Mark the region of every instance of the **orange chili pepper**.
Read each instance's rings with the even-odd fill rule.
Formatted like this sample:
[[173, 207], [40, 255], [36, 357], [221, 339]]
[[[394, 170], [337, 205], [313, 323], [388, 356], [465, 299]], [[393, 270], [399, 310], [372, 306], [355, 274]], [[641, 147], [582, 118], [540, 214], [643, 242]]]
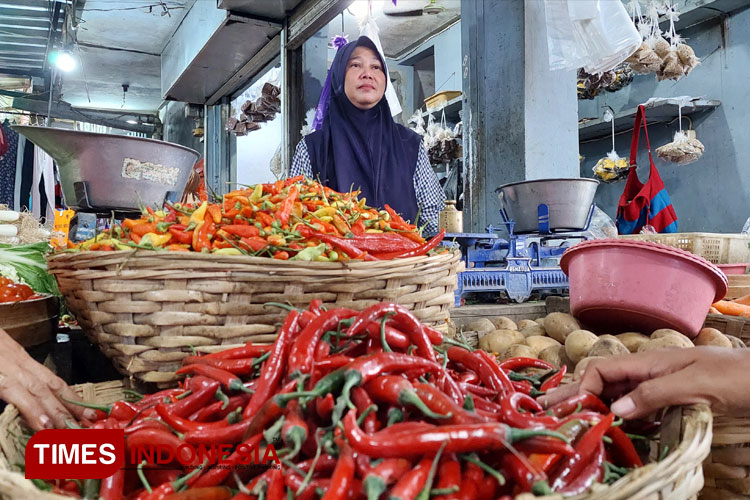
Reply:
[[289, 258], [289, 253], [285, 251], [278, 251], [274, 254], [273, 258], [279, 260], [288, 260]]
[[222, 214], [220, 206], [216, 204], [209, 204], [207, 210], [209, 215], [212, 217], [213, 221], [217, 224], [221, 223], [222, 218]]
[[189, 245], [181, 244], [171, 244], [167, 246], [167, 250], [170, 251], [186, 252], [190, 252], [190, 247]]
[[264, 227], [273, 225], [274, 219], [271, 215], [270, 215], [264, 212], [260, 211], [258, 211], [255, 215], [255, 219], [261, 223]]

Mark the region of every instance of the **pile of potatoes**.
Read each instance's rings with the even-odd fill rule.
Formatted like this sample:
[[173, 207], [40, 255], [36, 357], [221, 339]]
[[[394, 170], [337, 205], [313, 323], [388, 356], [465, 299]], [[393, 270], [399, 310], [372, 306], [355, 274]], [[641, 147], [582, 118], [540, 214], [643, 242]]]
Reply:
[[615, 335], [597, 335], [582, 328], [576, 319], [569, 314], [555, 312], [535, 320], [521, 320], [518, 324], [506, 317], [485, 318], [471, 321], [462, 326], [464, 331], [478, 331], [479, 348], [496, 355], [501, 360], [516, 357], [525, 357], [542, 359], [558, 368], [566, 364], [569, 373], [574, 373], [574, 377], [578, 377], [590, 360], [605, 357], [672, 347], [686, 348], [700, 345], [745, 348], [744, 342], [735, 337], [727, 336], [714, 328], [704, 328], [693, 341], [679, 332], [669, 329], [656, 330], [649, 336], [639, 333], [632, 332]]

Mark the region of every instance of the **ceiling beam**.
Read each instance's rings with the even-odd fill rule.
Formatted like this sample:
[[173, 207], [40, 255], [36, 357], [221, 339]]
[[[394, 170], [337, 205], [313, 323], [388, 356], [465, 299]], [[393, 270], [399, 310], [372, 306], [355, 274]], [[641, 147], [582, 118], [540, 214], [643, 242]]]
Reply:
[[[76, 108], [65, 102], [53, 102], [49, 112], [48, 109], [48, 102], [42, 100], [23, 97], [14, 97], [12, 107], [16, 109], [44, 116], [49, 114], [52, 118], [63, 119], [92, 123], [119, 129], [150, 134], [154, 129], [153, 124], [130, 124], [125, 121], [126, 118], [153, 116], [148, 114], [108, 112], [83, 108]], [[115, 116], [122, 116], [116, 119]]]
[[[8, 0], [0, 0], [0, 4], [10, 4], [19, 10], [33, 9], [38, 10], [48, 11], [50, 4], [50, 0], [12, 0], [9, 3]], [[70, 4], [72, 0], [53, 0], [57, 3], [65, 3]]]
[[17, 28], [28, 27], [39, 28], [48, 30], [50, 25], [49, 19], [45, 18], [27, 19], [5, 15], [0, 15], [0, 25], [4, 27], [19, 27]]
[[6, 7], [0, 4], [0, 15], [9, 17], [16, 18], [23, 20], [32, 20], [49, 19], [50, 16], [47, 10], [43, 11], [33, 10], [23, 10]]
[[288, 35], [286, 47], [290, 50], [294, 50], [300, 47], [306, 40], [319, 31], [351, 4], [353, 0], [306, 0], [292, 12], [289, 21]]
[[20, 76], [25, 77], [45, 77], [44, 72], [40, 69], [24, 69], [12, 68], [4, 67], [0, 66], [0, 75]]
[[243, 66], [223, 85], [207, 100], [206, 105], [213, 105], [219, 102], [222, 97], [230, 95], [255, 76], [261, 71], [280, 54], [281, 44], [281, 35], [277, 35], [271, 40]]

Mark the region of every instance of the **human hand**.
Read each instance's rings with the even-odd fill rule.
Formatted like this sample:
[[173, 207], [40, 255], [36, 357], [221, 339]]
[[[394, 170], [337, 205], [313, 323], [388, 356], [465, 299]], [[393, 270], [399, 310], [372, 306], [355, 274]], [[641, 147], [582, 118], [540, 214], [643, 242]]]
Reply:
[[591, 393], [604, 398], [616, 398], [610, 409], [620, 417], [631, 419], [644, 417], [666, 406], [692, 404], [709, 404], [714, 411], [734, 416], [750, 416], [750, 393], [743, 382], [749, 380], [750, 350], [732, 349], [717, 347], [697, 347], [686, 349], [675, 348], [613, 357], [591, 361], [579, 381], [558, 388], [539, 400], [545, 407], [557, 403], [577, 394]]
[[0, 399], [17, 407], [21, 414], [32, 429], [37, 430], [48, 428], [66, 428], [66, 421], [95, 420], [96, 414], [93, 410], [84, 408], [64, 401], [63, 398], [73, 401], [80, 401], [79, 397], [58, 377], [43, 365], [37, 362], [26, 352], [24, 348], [8, 335], [4, 330], [0, 329], [0, 350], [3, 354], [3, 362], [0, 366]]

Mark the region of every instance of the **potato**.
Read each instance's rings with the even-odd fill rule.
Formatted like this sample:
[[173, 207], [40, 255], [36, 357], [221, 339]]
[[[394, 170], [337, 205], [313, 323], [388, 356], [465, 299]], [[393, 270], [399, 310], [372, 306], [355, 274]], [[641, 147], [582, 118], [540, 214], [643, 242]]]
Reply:
[[564, 346], [558, 343], [546, 348], [539, 353], [538, 358], [551, 364], [557, 369], [560, 369], [563, 365], [567, 366], [569, 372], [575, 368], [575, 364], [567, 356]]
[[646, 352], [648, 351], [675, 347], [678, 348], [687, 348], [684, 342], [676, 335], [668, 335], [663, 337], [649, 340], [650, 341], [644, 343], [639, 346], [638, 352]]
[[680, 343], [682, 347], [694, 347], [693, 342], [686, 336], [674, 330], [670, 329], [661, 329], [654, 332], [651, 336], [651, 340], [656, 340], [669, 337], [676, 339]]
[[536, 353], [529, 346], [522, 344], [516, 344], [510, 346], [501, 352], [501, 359], [507, 359], [516, 357], [537, 358]]
[[624, 344], [615, 338], [599, 338], [592, 346], [588, 353], [588, 356], [593, 357], [617, 356], [618, 355], [629, 354], [630, 352]]
[[515, 322], [509, 318], [502, 316], [498, 317], [494, 317], [489, 320], [494, 324], [496, 330], [517, 330], [519, 329]]
[[714, 346], [732, 348], [733, 345], [730, 339], [721, 332], [713, 328], [705, 328], [700, 331], [698, 336], [694, 340], [694, 344], [697, 346], [701, 345], [708, 346]]
[[534, 336], [546, 336], [546, 332], [544, 328], [537, 324], [535, 325], [528, 326], [520, 331], [526, 338]]
[[577, 363], [587, 356], [589, 351], [595, 343], [599, 340], [597, 336], [591, 332], [586, 330], [575, 330], [569, 334], [565, 340], [565, 349], [568, 356], [574, 363]]
[[525, 344], [532, 348], [536, 354], [538, 356], [542, 351], [551, 346], [560, 345], [560, 343], [553, 339], [549, 337], [543, 336], [530, 336], [525, 339]]
[[535, 322], [543, 327], [544, 327], [544, 319], [546, 318], [538, 318], [533, 321]]
[[746, 349], [747, 345], [739, 338], [731, 335], [727, 335], [728, 338], [732, 344], [734, 349]]
[[574, 317], [570, 314], [555, 312], [557, 313], [551, 313], [544, 319], [544, 327], [548, 335], [562, 344], [569, 333], [573, 331], [581, 329], [580, 325]]
[[626, 346], [631, 353], [636, 353], [640, 345], [650, 340], [648, 336], [637, 332], [628, 332], [620, 334], [615, 337]]
[[520, 320], [518, 323], [518, 330], [522, 330], [528, 327], [535, 326], [539, 326], [539, 325], [536, 321], [528, 319], [523, 319], [525, 320]]
[[480, 318], [469, 321], [463, 325], [463, 330], [466, 331], [491, 332], [497, 329], [490, 319], [484, 318]]
[[516, 330], [505, 330], [496, 330], [479, 337], [479, 348], [488, 352], [500, 353], [507, 348], [515, 344], [522, 344], [526, 338], [521, 333]]
[[596, 359], [604, 359], [604, 357], [596, 356], [591, 356], [586, 358], [585, 358], [576, 364], [574, 372], [573, 379], [580, 379], [582, 376], [586, 368], [590, 362]]
[[656, 339], [661, 338], [667, 335], [677, 334], [678, 335], [683, 335], [682, 333], [677, 331], [673, 329], [663, 328], [665, 329], [660, 329], [656, 330], [651, 334], [650, 338], [652, 339]]

